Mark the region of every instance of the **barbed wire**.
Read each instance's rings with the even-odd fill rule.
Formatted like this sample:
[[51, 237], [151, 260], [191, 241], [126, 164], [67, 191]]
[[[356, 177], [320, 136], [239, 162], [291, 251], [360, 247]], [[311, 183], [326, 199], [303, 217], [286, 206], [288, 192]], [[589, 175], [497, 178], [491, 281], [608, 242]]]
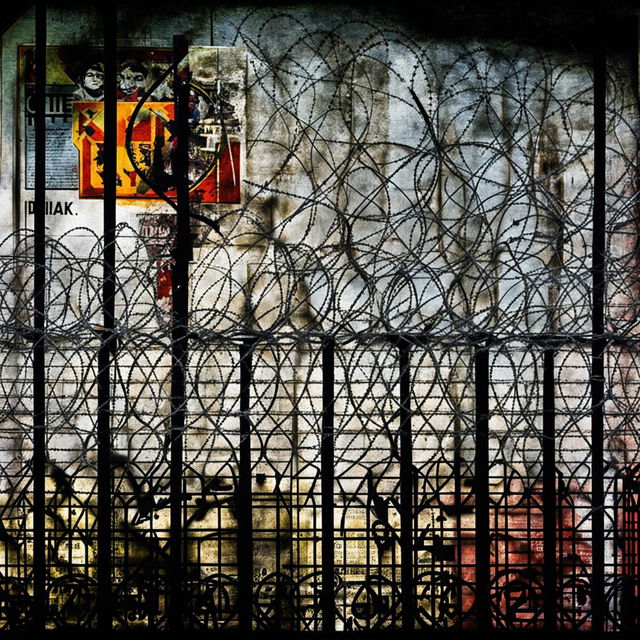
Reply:
[[[397, 336], [410, 337], [412, 440], [415, 483], [417, 625], [468, 628], [475, 624], [473, 543], [475, 426], [474, 348], [490, 339], [490, 504], [493, 524], [492, 615], [498, 628], [535, 628], [543, 624], [540, 540], [542, 533], [542, 352], [555, 349], [557, 491], [559, 516], [559, 625], [565, 629], [590, 628], [590, 522], [594, 508], [607, 510], [608, 627], [623, 626], [620, 590], [638, 587], [620, 536], [637, 536], [621, 516], [636, 500], [638, 373], [635, 365], [637, 325], [637, 114], [624, 64], [610, 61], [607, 100], [606, 420], [607, 504], [591, 505], [590, 415], [591, 316], [591, 250], [593, 187], [593, 82], [587, 58], [523, 48], [420, 40], [370, 22], [345, 22], [330, 28], [311, 27], [291, 14], [256, 12], [243, 16], [228, 44], [247, 48], [247, 164], [243, 203], [233, 207], [192, 202], [195, 212], [217, 221], [219, 234], [196, 219], [191, 270], [184, 471], [187, 611], [192, 628], [222, 628], [237, 625], [236, 524], [238, 479], [240, 344], [248, 336], [255, 337], [250, 398], [256, 565], [253, 608], [255, 628], [322, 629], [318, 590], [322, 580], [319, 548], [322, 390], [320, 341], [330, 334], [336, 342], [335, 392], [336, 616], [342, 629], [396, 628], [400, 623], [399, 471], [400, 403]], [[171, 422], [171, 302], [160, 290], [165, 285], [174, 239], [143, 236], [133, 223], [116, 227], [116, 357], [112, 365], [114, 574], [118, 626], [164, 626], [169, 509], [169, 426]], [[104, 238], [92, 228], [79, 227], [46, 240], [47, 508], [50, 626], [92, 626], [95, 609], [96, 383], [101, 332]], [[33, 234], [21, 228], [0, 244], [0, 321], [3, 442], [1, 468], [4, 563], [1, 568], [2, 625], [21, 629], [29, 619], [32, 416]], [[520, 603], [504, 604], [514, 590], [525, 595]]]

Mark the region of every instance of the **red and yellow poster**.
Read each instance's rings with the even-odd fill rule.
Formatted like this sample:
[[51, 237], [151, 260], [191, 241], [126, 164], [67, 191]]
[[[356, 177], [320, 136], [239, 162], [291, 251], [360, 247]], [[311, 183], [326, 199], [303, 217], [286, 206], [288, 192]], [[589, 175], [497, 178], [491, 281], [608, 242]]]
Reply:
[[[201, 204], [240, 204], [244, 165], [244, 60], [236, 48], [192, 47], [189, 51], [189, 72], [192, 78], [189, 109], [189, 175], [191, 198]], [[171, 84], [171, 49], [121, 49], [118, 70], [116, 197], [142, 201], [175, 198], [175, 182], [171, 174], [172, 157], [176, 144], [172, 131], [174, 123], [174, 105]], [[99, 48], [49, 47], [47, 51], [47, 157], [52, 161], [47, 173], [47, 189], [73, 191], [79, 200], [102, 198], [103, 194], [104, 93], [104, 68]], [[24, 81], [25, 175], [24, 189], [33, 190], [33, 86], [33, 47], [25, 46], [20, 50], [21, 74]]]
[[[170, 197], [175, 195], [169, 184], [171, 154], [173, 150], [173, 138], [169, 129], [174, 117], [174, 102], [149, 102], [137, 113], [133, 126], [128, 130], [137, 103], [117, 102], [117, 161], [116, 196], [122, 198], [158, 198], [158, 190]], [[190, 144], [190, 168], [191, 190], [196, 192], [199, 202], [212, 203], [238, 203], [240, 196], [240, 141], [236, 139], [227, 142], [212, 133], [199, 136], [197, 141]], [[99, 197], [103, 196], [102, 167], [102, 147], [104, 140], [103, 102], [73, 102], [73, 142], [79, 153], [79, 194], [80, 198]], [[213, 130], [215, 125], [208, 125]]]

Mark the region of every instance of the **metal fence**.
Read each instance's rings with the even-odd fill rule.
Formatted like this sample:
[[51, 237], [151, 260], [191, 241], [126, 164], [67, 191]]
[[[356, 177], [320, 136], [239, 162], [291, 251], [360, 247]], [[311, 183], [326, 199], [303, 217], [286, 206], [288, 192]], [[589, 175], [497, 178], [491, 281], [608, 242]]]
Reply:
[[[251, 104], [265, 107], [249, 134], [245, 202], [217, 219], [189, 193], [189, 102], [193, 87], [183, 62], [189, 43], [174, 37], [172, 151], [167, 184], [156, 195], [175, 210], [167, 237], [150, 242], [139, 230], [116, 219], [116, 12], [105, 10], [104, 37], [103, 230], [77, 228], [56, 238], [47, 234], [45, 174], [46, 11], [39, 3], [35, 23], [35, 186], [33, 227], [5, 238], [2, 249], [3, 430], [0, 625], [9, 630], [32, 628], [309, 630], [619, 630], [638, 627], [639, 549], [636, 349], [637, 117], [628, 78], [597, 43], [594, 60], [581, 54], [499, 51], [490, 47], [412, 42], [407, 35], [365, 23], [353, 26], [361, 41], [346, 41], [338, 27], [311, 31], [290, 15], [249, 13], [238, 24], [232, 44], [249, 50]], [[289, 39], [275, 52], [262, 42], [275, 20]], [[271, 156], [273, 172], [263, 180], [251, 158]], [[159, 277], [171, 283], [170, 309], [158, 302]], [[382, 126], [381, 108], [394, 123]]]

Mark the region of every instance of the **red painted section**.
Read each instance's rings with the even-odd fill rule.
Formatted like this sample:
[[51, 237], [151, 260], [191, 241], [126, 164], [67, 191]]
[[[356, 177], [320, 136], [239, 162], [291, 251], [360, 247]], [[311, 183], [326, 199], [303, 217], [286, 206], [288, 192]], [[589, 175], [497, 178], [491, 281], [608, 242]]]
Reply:
[[171, 261], [167, 259], [160, 259], [156, 261], [157, 273], [156, 281], [157, 283], [157, 299], [160, 300], [167, 299], [170, 306], [172, 302], [172, 286], [171, 265]]
[[[524, 629], [542, 629], [544, 621], [542, 613], [545, 587], [543, 581], [544, 536], [542, 491], [541, 483], [527, 489], [512, 482], [511, 490], [505, 502], [489, 514], [492, 531], [491, 562], [493, 623], [496, 628]], [[585, 514], [578, 512], [577, 505], [564, 498], [558, 510], [557, 544], [556, 552], [558, 583], [554, 588], [558, 594], [559, 629], [590, 629], [590, 602], [586, 586], [591, 570], [591, 545], [576, 527]], [[473, 531], [463, 532], [461, 550], [462, 569], [461, 576], [464, 581], [475, 584], [475, 539]], [[471, 613], [475, 595], [469, 588], [462, 595], [462, 613], [466, 620], [464, 627], [471, 630], [477, 626]], [[566, 494], [576, 500], [579, 494], [577, 490]]]
[[82, 182], [81, 187], [82, 192], [83, 192], [89, 196], [102, 196], [104, 190], [102, 186], [99, 188], [95, 188], [91, 183], [90, 179], [92, 162], [91, 160], [94, 149], [94, 146], [89, 139], [85, 137], [82, 141], [82, 155], [81, 153], [82, 170], [80, 174]]
[[[131, 140], [134, 142], [150, 142], [152, 138], [152, 118], [145, 118], [134, 124], [131, 135]], [[123, 120], [119, 122], [120, 126], [124, 127], [123, 140], [126, 140], [126, 128], [129, 122], [128, 120]], [[171, 106], [173, 105], [169, 104], [164, 107], [168, 111], [172, 111]]]
[[[224, 148], [220, 157], [218, 168], [214, 167], [211, 173], [196, 187], [197, 191], [201, 193], [203, 202], [240, 203], [240, 143], [236, 141], [231, 141], [229, 145]], [[230, 161], [233, 156], [233, 163]]]
[[620, 542], [620, 555], [621, 573], [626, 579], [622, 590], [620, 608], [625, 625], [636, 628], [640, 622], [640, 484], [638, 480], [638, 466], [628, 471], [626, 475], [622, 480], [622, 494], [617, 503], [616, 523]]

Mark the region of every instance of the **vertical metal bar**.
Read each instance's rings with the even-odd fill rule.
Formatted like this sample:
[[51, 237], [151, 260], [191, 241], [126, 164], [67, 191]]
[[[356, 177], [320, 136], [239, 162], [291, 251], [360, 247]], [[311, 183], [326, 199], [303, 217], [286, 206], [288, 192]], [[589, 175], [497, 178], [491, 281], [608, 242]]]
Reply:
[[191, 255], [189, 213], [188, 160], [188, 138], [189, 134], [188, 119], [189, 81], [180, 64], [187, 54], [188, 48], [186, 38], [176, 35], [173, 41], [175, 121], [174, 135], [177, 143], [172, 158], [172, 171], [176, 185], [177, 201], [176, 241], [173, 252], [172, 275], [173, 301], [171, 394], [171, 411], [170, 522], [169, 601], [169, 626], [172, 631], [180, 631], [183, 627], [183, 511], [183, 437], [186, 413], [186, 372], [188, 352], [188, 283], [189, 263]]
[[[458, 577], [465, 575], [465, 561], [463, 555], [462, 512], [462, 475], [461, 471], [462, 463], [462, 457], [461, 452], [462, 442], [459, 418], [456, 418], [454, 425], [454, 460], [453, 464], [454, 480], [455, 530], [456, 558], [456, 569]], [[455, 595], [455, 608], [456, 612], [455, 629], [460, 631], [463, 627], [463, 613], [466, 613], [463, 600], [464, 596], [464, 592], [462, 587], [459, 583]]]
[[545, 349], [543, 356], [543, 506], [543, 568], [544, 590], [544, 630], [549, 631], [556, 631], [557, 621], [557, 571], [556, 567], [557, 559], [557, 532], [556, 518], [557, 514], [555, 448], [555, 396], [554, 359], [555, 353], [553, 349]]
[[489, 351], [488, 345], [478, 344], [475, 349], [475, 355], [476, 445], [474, 481], [475, 499], [475, 534], [476, 538], [475, 553], [476, 595], [477, 626], [478, 630], [489, 630], [491, 626], [490, 599], [490, 542], [489, 527], [490, 523], [489, 512]]
[[414, 493], [414, 483], [412, 445], [411, 412], [410, 400], [411, 388], [410, 353], [410, 343], [403, 338], [399, 341], [400, 405], [400, 511], [401, 571], [402, 631], [413, 630], [415, 621], [414, 572], [414, 511], [413, 507]]
[[103, 184], [104, 188], [103, 205], [103, 235], [104, 239], [102, 296], [103, 300], [103, 328], [98, 356], [98, 373], [97, 377], [98, 395], [97, 425], [98, 463], [97, 545], [98, 550], [97, 585], [97, 616], [98, 628], [102, 631], [110, 631], [112, 626], [111, 593], [112, 569], [111, 546], [111, 416], [111, 356], [115, 357], [115, 247], [116, 201], [116, 34], [117, 9], [115, 2], [106, 5], [103, 12], [104, 62], [104, 103]]
[[558, 487], [557, 510], [557, 535], [559, 552], [558, 565], [558, 575], [563, 576], [567, 573], [567, 569], [569, 565], [568, 559], [565, 555], [564, 551], [567, 535], [564, 525], [564, 516], [565, 512], [563, 505], [567, 498], [567, 490], [564, 481], [563, 473], [558, 469]]
[[[458, 414], [454, 419], [453, 427], [454, 445], [454, 458], [453, 463], [454, 489], [455, 522], [456, 570], [458, 576], [464, 576], [466, 572], [465, 559], [463, 555], [463, 519], [462, 515], [463, 509], [462, 491], [463, 487], [462, 468], [463, 462], [462, 451], [463, 439], [461, 425], [461, 419]], [[456, 614], [454, 629], [461, 630], [464, 626], [464, 615], [468, 612], [465, 600], [465, 590], [459, 582], [454, 595], [455, 601], [454, 605]], [[457, 382], [458, 378], [457, 373], [453, 379]], [[460, 366], [457, 360], [455, 367]], [[458, 353], [458, 360], [461, 357]]]
[[592, 363], [591, 382], [592, 404], [591, 427], [592, 465], [592, 617], [593, 632], [604, 631], [604, 605], [605, 599], [604, 576], [604, 493], [603, 470], [604, 376], [604, 352], [606, 347], [604, 337], [605, 249], [606, 127], [606, 18], [603, 1], [596, 0], [594, 20], [594, 198], [593, 210], [592, 269], [593, 302], [592, 309]]
[[634, 564], [630, 563], [633, 540], [632, 517], [632, 503], [631, 499], [628, 470], [622, 478], [622, 487], [621, 496], [617, 493], [614, 503], [622, 512], [622, 525], [618, 532], [618, 540], [623, 551], [621, 561], [621, 571], [623, 583], [620, 605], [620, 630], [631, 630], [633, 626], [632, 607], [633, 599], [633, 584]]
[[239, 478], [237, 494], [237, 510], [238, 532], [237, 548], [238, 576], [238, 603], [239, 628], [244, 631], [251, 631], [252, 627], [253, 573], [253, 536], [251, 458], [251, 421], [249, 413], [251, 393], [253, 340], [247, 338], [240, 346], [240, 436], [239, 459]]
[[44, 629], [46, 618], [46, 577], [45, 522], [46, 409], [46, 380], [45, 357], [46, 304], [45, 223], [46, 191], [46, 132], [45, 109], [46, 77], [46, 6], [44, 2], [36, 2], [35, 44], [35, 132], [34, 259], [34, 332], [33, 355], [33, 470], [33, 600], [34, 606], [33, 625], [35, 629]]
[[322, 541], [322, 588], [321, 592], [322, 628], [323, 632], [335, 632], [335, 622], [334, 575], [335, 570], [334, 555], [334, 378], [335, 340], [333, 336], [325, 336], [322, 344], [323, 402], [321, 456]]

